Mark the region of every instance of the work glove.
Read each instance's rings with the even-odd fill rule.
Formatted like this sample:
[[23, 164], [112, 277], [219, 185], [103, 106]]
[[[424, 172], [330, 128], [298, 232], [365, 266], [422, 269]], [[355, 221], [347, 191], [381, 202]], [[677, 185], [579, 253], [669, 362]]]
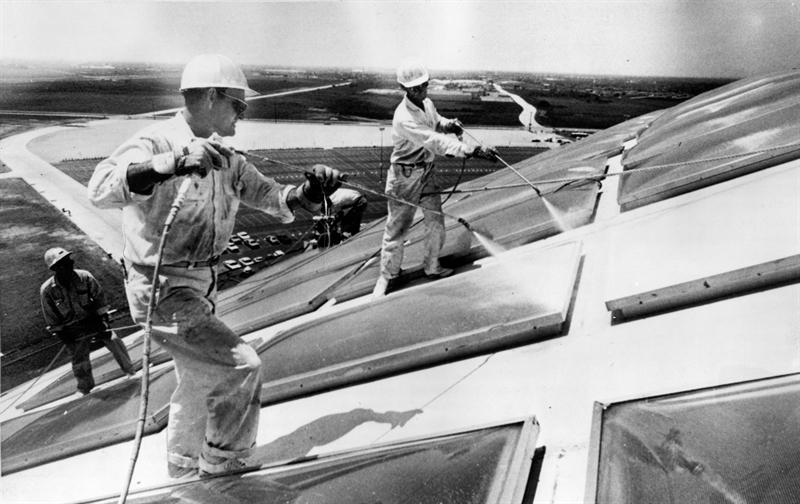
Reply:
[[233, 150], [226, 146], [219, 140], [213, 136], [208, 139], [197, 139], [192, 142], [181, 150], [179, 155], [176, 160], [174, 174], [180, 176], [196, 173], [201, 177], [205, 177], [211, 169], [224, 170], [229, 166], [229, 158], [234, 154]]
[[450, 123], [446, 125], [442, 130], [446, 133], [450, 133], [454, 134], [460, 138], [463, 134], [463, 125], [459, 119], [453, 119]]
[[310, 171], [304, 173], [307, 179], [302, 188], [303, 193], [307, 199], [313, 203], [321, 203], [326, 195], [327, 197], [339, 188], [344, 177], [339, 171], [328, 166], [320, 164], [315, 164]]
[[471, 155], [472, 157], [489, 160], [495, 162], [498, 160], [498, 154], [496, 150], [492, 147], [476, 146]]

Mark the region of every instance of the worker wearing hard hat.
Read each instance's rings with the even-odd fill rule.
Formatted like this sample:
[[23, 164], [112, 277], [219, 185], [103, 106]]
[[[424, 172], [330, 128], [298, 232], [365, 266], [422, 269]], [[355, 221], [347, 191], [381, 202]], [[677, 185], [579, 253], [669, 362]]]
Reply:
[[319, 237], [317, 243], [320, 248], [325, 248], [339, 243], [351, 237], [360, 231], [362, 219], [368, 205], [366, 197], [357, 190], [346, 188], [339, 188], [330, 195], [328, 202], [327, 215], [321, 218], [316, 226]]
[[[426, 233], [425, 240], [424, 273], [430, 278], [436, 279], [451, 275], [453, 271], [440, 265], [438, 255], [444, 243], [445, 231], [440, 197], [434, 169], [434, 161], [436, 154], [451, 157], [475, 157], [496, 161], [495, 149], [479, 146], [470, 146], [459, 139], [463, 129], [459, 119], [448, 119], [439, 115], [433, 103], [427, 96], [429, 74], [425, 67], [413, 60], [402, 64], [397, 71], [397, 81], [406, 95], [395, 111], [392, 126], [393, 149], [385, 189], [387, 194], [422, 206]], [[405, 237], [413, 221], [416, 208], [392, 199], [388, 199], [388, 212], [381, 252], [380, 276], [373, 291], [373, 297], [380, 297], [386, 294], [393, 279], [398, 277], [402, 263]]]
[[42, 284], [40, 290], [41, 305], [47, 329], [64, 343], [71, 355], [73, 373], [77, 381], [78, 392], [88, 394], [95, 385], [90, 358], [92, 340], [96, 339], [103, 343], [116, 360], [121, 369], [129, 376], [134, 376], [135, 372], [125, 345], [109, 328], [108, 306], [101, 285], [90, 272], [80, 269], [75, 269], [71, 253], [63, 248], [57, 247], [46, 250], [44, 257], [47, 267], [54, 272], [53, 276]]
[[358, 191], [353, 189], [339, 188], [329, 197], [332, 205], [332, 212], [337, 215], [340, 223], [341, 231], [343, 238], [348, 238], [354, 235], [360, 231], [362, 219], [368, 205], [366, 197]]
[[339, 171], [318, 164], [302, 186], [283, 185], [261, 174], [252, 163], [226, 145], [221, 137], [235, 134], [236, 124], [247, 108], [246, 95], [253, 93], [241, 69], [226, 56], [205, 54], [189, 61], [182, 74], [180, 87], [185, 106], [175, 117], [146, 128], [129, 139], [97, 166], [88, 186], [89, 199], [100, 208], [122, 208], [125, 243], [124, 256], [128, 274], [126, 288], [132, 319], [145, 324], [162, 228], [185, 175], [195, 178], [182, 207], [173, 221], [163, 251], [155, 308], [152, 315], [153, 338], [173, 356], [178, 382], [171, 399], [168, 428], [168, 467], [171, 477], [181, 477], [199, 471], [201, 475], [222, 473], [244, 467], [256, 436], [260, 411], [261, 361], [257, 353], [215, 315], [217, 280], [216, 265], [228, 242], [240, 202], [263, 211], [286, 223], [293, 221], [296, 208], [318, 211], [324, 196], [339, 186]]

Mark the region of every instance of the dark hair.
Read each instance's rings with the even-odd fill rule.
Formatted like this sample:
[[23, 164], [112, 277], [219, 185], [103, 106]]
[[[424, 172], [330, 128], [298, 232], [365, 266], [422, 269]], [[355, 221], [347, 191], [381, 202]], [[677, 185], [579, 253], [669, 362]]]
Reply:
[[184, 97], [184, 101], [187, 106], [198, 103], [202, 99], [209, 88], [191, 88], [180, 91]]

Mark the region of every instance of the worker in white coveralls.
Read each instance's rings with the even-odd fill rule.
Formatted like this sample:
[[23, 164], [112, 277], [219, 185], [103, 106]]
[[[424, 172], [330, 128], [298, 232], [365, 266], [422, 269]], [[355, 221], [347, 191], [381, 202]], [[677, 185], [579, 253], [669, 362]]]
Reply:
[[[424, 208], [425, 242], [424, 271], [428, 278], [441, 278], [451, 275], [453, 271], [440, 265], [438, 255], [445, 241], [444, 217], [441, 212], [442, 206], [435, 174], [434, 159], [437, 154], [449, 157], [474, 157], [496, 161], [498, 153], [492, 148], [468, 145], [458, 138], [464, 131], [459, 119], [448, 119], [439, 115], [433, 103], [427, 96], [429, 73], [419, 62], [410, 61], [401, 65], [397, 71], [397, 81], [406, 95], [394, 112], [392, 127], [393, 150], [391, 155], [385, 190], [388, 195], [419, 205]], [[373, 291], [373, 297], [381, 297], [387, 293], [393, 280], [399, 276], [403, 259], [404, 240], [413, 220], [417, 208], [388, 198], [388, 214], [382, 244], [380, 270], [380, 275]]]
[[183, 70], [180, 88], [186, 106], [174, 117], [141, 130], [97, 165], [87, 191], [93, 204], [102, 208], [122, 208], [125, 247], [123, 255], [127, 268], [126, 290], [132, 318], [139, 323], [145, 323], [163, 224], [184, 176], [192, 176], [193, 183], [165, 241], [156, 308], [152, 316], [153, 337], [174, 359], [178, 385], [171, 398], [168, 428], [168, 468], [171, 477], [178, 478], [198, 472], [200, 476], [227, 472], [249, 466], [246, 459], [255, 443], [260, 413], [261, 363], [258, 353], [215, 316], [217, 276], [216, 266], [232, 232], [239, 201], [274, 216], [286, 223], [293, 221], [296, 208], [317, 212], [325, 195], [333, 192], [339, 185], [339, 171], [318, 164], [302, 186], [282, 185], [258, 172], [255, 166], [227, 146], [221, 137], [234, 135], [236, 124], [246, 110], [245, 93], [252, 93], [241, 69], [226, 56], [204, 55], [192, 59]]
[[89, 394], [95, 385], [90, 357], [92, 341], [97, 339], [108, 349], [121, 369], [129, 376], [135, 376], [135, 371], [125, 345], [109, 327], [109, 306], [102, 286], [89, 271], [74, 268], [74, 263], [70, 252], [61, 247], [53, 247], [46, 251], [44, 256], [45, 264], [55, 274], [40, 286], [40, 295], [42, 310], [48, 331], [57, 336], [65, 345], [71, 356], [73, 374], [77, 381], [77, 390], [84, 395]]

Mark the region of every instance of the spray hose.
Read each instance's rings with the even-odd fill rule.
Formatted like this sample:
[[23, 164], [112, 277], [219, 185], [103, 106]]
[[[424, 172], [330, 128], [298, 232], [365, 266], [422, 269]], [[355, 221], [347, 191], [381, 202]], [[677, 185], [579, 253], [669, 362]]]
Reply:
[[[373, 190], [358, 184], [339, 179], [342, 185], [385, 198], [404, 204], [440, 215], [455, 220], [461, 224], [472, 233], [476, 232], [465, 219], [460, 217], [451, 215], [441, 211], [432, 210], [406, 200], [390, 195], [384, 192]], [[301, 169], [301, 167], [284, 162], [272, 159], [264, 156], [260, 156], [236, 149], [234, 149], [235, 152], [245, 156], [259, 159], [263, 161], [277, 164], [296, 169]]]
[[0, 413], [0, 414], [4, 413], [9, 409], [15, 405], [17, 401], [30, 391], [33, 386], [38, 382], [41, 377], [49, 371], [58, 359], [62, 354], [66, 348], [66, 345], [62, 344], [59, 350], [49, 363], [39, 374], [24, 391], [15, 397]]
[[147, 308], [143, 339], [142, 368], [141, 397], [139, 412], [134, 442], [129, 466], [123, 488], [118, 501], [119, 504], [125, 504], [132, 479], [141, 444], [146, 419], [149, 390], [149, 363], [151, 342], [152, 318], [159, 285], [159, 276], [165, 243], [171, 226], [178, 212], [185, 200], [193, 181], [192, 176], [186, 176], [182, 182], [173, 201], [168, 215], [165, 220], [157, 252], [156, 264], [154, 268], [150, 297]]
[[471, 232], [476, 232], [464, 218], [446, 213], [446, 212], [434, 210], [398, 197], [389, 194], [384, 192], [376, 191], [358, 184], [350, 182], [342, 181], [342, 185], [373, 194], [403, 204], [407, 205], [429, 212], [449, 218], [458, 222]]

